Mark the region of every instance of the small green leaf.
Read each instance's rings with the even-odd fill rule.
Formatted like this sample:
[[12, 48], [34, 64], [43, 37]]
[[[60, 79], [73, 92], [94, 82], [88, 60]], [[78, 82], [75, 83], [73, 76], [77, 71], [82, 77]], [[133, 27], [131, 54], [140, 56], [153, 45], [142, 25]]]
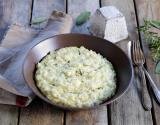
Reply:
[[151, 23], [151, 25], [156, 28], [159, 29], [160, 29], [160, 21], [156, 20], [158, 21], [153, 20], [149, 22]]
[[91, 12], [87, 11], [84, 12], [83, 12], [77, 17], [76, 22], [77, 27], [78, 26], [83, 24], [90, 18]]
[[42, 23], [46, 21], [47, 21], [47, 19], [41, 18], [37, 18], [31, 22], [31, 24], [35, 24], [34, 25]]
[[159, 61], [156, 66], [155, 72], [158, 74], [160, 74], [160, 61]]

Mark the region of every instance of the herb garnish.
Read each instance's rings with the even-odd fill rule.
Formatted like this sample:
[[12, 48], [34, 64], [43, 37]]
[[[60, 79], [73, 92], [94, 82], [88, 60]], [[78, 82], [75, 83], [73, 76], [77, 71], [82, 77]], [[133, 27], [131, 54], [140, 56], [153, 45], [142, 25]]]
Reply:
[[160, 30], [160, 21], [152, 20], [144, 20], [144, 25], [139, 27], [138, 26], [138, 30], [144, 34], [144, 37], [149, 46], [149, 47], [151, 51], [152, 56], [154, 61], [158, 62], [156, 66], [156, 73], [160, 73], [159, 69], [160, 71], [160, 35], [159, 37], [158, 33]]
[[160, 59], [160, 36], [158, 36], [158, 33], [154, 31], [152, 31], [155, 27], [156, 31], [157, 29], [160, 30], [160, 21], [150, 20], [144, 20], [144, 25], [139, 27], [138, 30], [143, 33], [144, 33], [145, 40], [146, 40], [148, 44], [150, 49], [151, 49], [153, 59], [156, 61], [159, 61]]

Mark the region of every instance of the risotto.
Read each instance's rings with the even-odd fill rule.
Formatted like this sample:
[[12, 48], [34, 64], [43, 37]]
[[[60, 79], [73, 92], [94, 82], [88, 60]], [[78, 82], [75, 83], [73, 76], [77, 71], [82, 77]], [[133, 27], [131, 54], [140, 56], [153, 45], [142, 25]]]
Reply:
[[71, 107], [91, 107], [98, 104], [102, 103], [105, 100], [111, 97], [115, 93], [116, 89], [116, 75], [113, 67], [111, 63], [105, 58], [99, 54], [91, 50], [89, 50], [83, 47], [77, 48], [79, 47], [65, 47], [67, 48], [62, 48], [56, 51], [51, 52], [40, 62], [37, 65], [35, 76], [37, 86], [46, 97], [54, 103], [63, 105]]

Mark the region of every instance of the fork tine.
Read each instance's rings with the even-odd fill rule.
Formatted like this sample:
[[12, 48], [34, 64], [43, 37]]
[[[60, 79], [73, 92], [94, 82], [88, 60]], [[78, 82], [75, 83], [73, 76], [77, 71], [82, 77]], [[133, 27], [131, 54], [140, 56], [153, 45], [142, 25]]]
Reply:
[[140, 42], [138, 40], [137, 45], [139, 52], [140, 59], [144, 61], [143, 62], [145, 61], [144, 55], [141, 49]]
[[135, 39], [135, 44], [136, 50], [135, 48], [137, 55], [136, 53], [137, 57], [136, 55], [137, 59], [136, 57], [138, 63], [139, 63], [140, 55], [140, 49], [138, 45], [139, 42], [136, 40]]
[[132, 45], [133, 47], [132, 53], [133, 59], [134, 64], [136, 65], [137, 59], [137, 55], [135, 42], [134, 40], [132, 44], [134, 45]]
[[132, 58], [134, 65], [135, 63], [135, 56], [134, 52], [135, 54], [134, 45], [134, 41], [133, 39], [131, 49], [132, 54]]
[[145, 60], [143, 53], [141, 49], [140, 43], [137, 39], [137, 41], [134, 40], [132, 43], [132, 55], [133, 63], [136, 65], [144, 64]]

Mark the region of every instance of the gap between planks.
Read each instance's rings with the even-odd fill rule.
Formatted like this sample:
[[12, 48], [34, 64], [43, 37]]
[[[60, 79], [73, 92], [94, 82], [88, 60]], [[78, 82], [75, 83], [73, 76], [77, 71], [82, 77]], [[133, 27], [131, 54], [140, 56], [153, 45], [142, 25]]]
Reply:
[[31, 25], [32, 19], [32, 15], [34, 3], [34, 0], [32, 0], [31, 9], [30, 16], [29, 25]]

